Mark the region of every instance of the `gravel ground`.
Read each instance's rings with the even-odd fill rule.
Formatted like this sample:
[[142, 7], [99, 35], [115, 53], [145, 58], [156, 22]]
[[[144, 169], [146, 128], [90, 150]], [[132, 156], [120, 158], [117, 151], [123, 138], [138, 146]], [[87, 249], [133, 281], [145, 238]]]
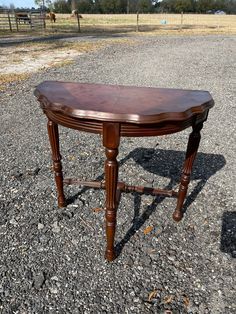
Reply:
[[[236, 203], [235, 192], [236, 172], [234, 156], [236, 145], [235, 118], [236, 114], [235, 97], [235, 37], [220, 36], [194, 37], [138, 37], [138, 43], [131, 45], [112, 45], [101, 50], [81, 55], [74, 65], [39, 72], [26, 81], [12, 84], [0, 97], [1, 136], [0, 147], [0, 204], [1, 208], [0, 223], [1, 258], [0, 265], [0, 313], [154, 313], [220, 313], [229, 314], [236, 313], [235, 287], [236, 269]], [[104, 212], [91, 210], [104, 204], [104, 191], [83, 190], [76, 187], [66, 188], [66, 194], [72, 203], [65, 209], [58, 209], [51, 165], [45, 118], [33, 94], [34, 87], [42, 80], [71, 80], [72, 81], [209, 90], [216, 102], [202, 131], [202, 139], [189, 190], [189, 194], [185, 206], [186, 212], [184, 220], [177, 224], [171, 218], [176, 200], [135, 194], [123, 194], [119, 208], [116, 241], [120, 254], [114, 262], [108, 263], [103, 259], [105, 242], [104, 229]], [[169, 186], [176, 188], [190, 129], [180, 133], [162, 137], [144, 138], [123, 138], [120, 147], [120, 179], [130, 183], [162, 187]], [[102, 178], [104, 154], [100, 136], [83, 133], [61, 128], [61, 150], [65, 175], [75, 176], [79, 173], [82, 178]], [[145, 234], [148, 226], [153, 229]]]

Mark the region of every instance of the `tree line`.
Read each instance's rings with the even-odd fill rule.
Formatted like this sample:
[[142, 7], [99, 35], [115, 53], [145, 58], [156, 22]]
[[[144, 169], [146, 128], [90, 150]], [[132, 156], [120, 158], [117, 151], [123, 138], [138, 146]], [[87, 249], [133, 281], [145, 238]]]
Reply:
[[182, 12], [197, 13], [213, 13], [218, 10], [224, 11], [229, 14], [236, 14], [236, 0], [162, 0], [164, 1], [156, 0], [54, 0], [35, 0], [35, 4], [39, 5], [43, 3], [48, 8], [55, 11], [57, 13], [71, 13], [72, 10], [77, 9], [81, 13], [99, 13], [103, 14], [116, 13], [135, 13], [137, 12], [142, 13], [178, 13]]

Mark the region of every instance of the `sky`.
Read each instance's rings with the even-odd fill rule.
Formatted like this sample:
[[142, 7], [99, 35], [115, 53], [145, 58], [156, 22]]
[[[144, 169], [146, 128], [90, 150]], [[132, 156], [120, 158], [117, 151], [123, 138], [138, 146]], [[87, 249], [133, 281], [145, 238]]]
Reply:
[[9, 6], [10, 4], [14, 4], [15, 7], [24, 7], [28, 8], [35, 7], [36, 9], [37, 5], [36, 7], [34, 0], [0, 0], [0, 6], [4, 5]]
[[25, 8], [29, 8], [33, 7], [37, 8], [37, 6], [35, 4], [34, 0], [0, 0], [0, 6], [4, 5], [9, 7], [10, 4], [14, 4], [15, 8], [16, 7], [22, 8], [21, 7]]

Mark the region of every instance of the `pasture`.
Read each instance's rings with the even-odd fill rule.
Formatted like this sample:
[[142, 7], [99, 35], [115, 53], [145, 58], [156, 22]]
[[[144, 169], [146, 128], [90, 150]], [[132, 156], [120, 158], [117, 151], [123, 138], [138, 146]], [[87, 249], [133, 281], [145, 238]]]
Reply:
[[[236, 33], [236, 15], [220, 15], [186, 14], [139, 14], [138, 19], [138, 30], [137, 27], [137, 14], [83, 14], [80, 20], [81, 31], [84, 32], [131, 32], [139, 30], [141, 32], [148, 32], [152, 31], [157, 33], [162, 31], [175, 32], [180, 30], [194, 33], [199, 32], [208, 32], [210, 33], [215, 32]], [[59, 31], [70, 31], [78, 29], [77, 19], [70, 16], [70, 14], [57, 14], [57, 19], [56, 23], [51, 23], [47, 20], [47, 29], [53, 29]]]
[[[231, 34], [236, 33], [236, 15], [182, 14], [138, 14], [140, 15], [132, 14], [83, 14], [81, 19], [79, 20], [81, 32], [84, 33], [103, 33], [116, 32], [120, 33], [125, 32], [133, 32], [138, 31], [142, 33], [151, 32], [155, 34], [169, 33], [172, 34], [179, 33], [180, 31], [184, 34], [213, 33], [225, 33]], [[60, 33], [78, 33], [78, 23], [77, 19], [69, 14], [56, 14], [56, 23], [46, 18], [46, 28], [41, 27], [41, 30], [37, 29], [37, 30], [32, 29], [31, 25], [29, 24], [20, 29], [20, 31], [29, 32], [33, 31], [42, 32], [45, 34]], [[1, 28], [1, 21], [3, 17], [0, 12], [0, 36], [8, 35], [10, 31], [5, 28]], [[13, 27], [13, 34], [17, 29]], [[6, 23], [6, 17], [4, 21]]]

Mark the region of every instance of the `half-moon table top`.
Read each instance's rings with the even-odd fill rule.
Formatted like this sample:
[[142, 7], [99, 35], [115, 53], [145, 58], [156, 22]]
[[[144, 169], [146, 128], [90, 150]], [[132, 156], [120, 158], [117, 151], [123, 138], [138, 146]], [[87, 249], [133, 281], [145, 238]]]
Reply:
[[35, 94], [44, 110], [57, 112], [75, 118], [126, 123], [145, 124], [159, 123], [165, 121], [183, 121], [190, 118], [195, 115], [203, 113], [215, 104], [209, 92], [205, 91], [144, 87], [80, 83], [53, 81], [45, 81], [36, 87]]

